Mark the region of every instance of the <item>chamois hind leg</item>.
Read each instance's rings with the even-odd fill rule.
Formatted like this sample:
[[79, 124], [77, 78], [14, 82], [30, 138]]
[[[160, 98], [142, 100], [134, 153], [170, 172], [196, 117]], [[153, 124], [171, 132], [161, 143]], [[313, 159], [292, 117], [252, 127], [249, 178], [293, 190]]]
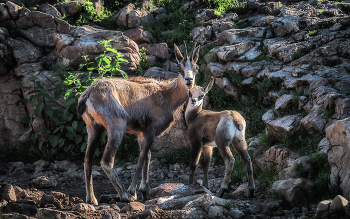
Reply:
[[[151, 152], [149, 149], [147, 156], [144, 160], [144, 162], [142, 170], [142, 179], [140, 184], [139, 189], [143, 196], [143, 200], [149, 200], [150, 198], [149, 193], [150, 189], [149, 184], [149, 167], [151, 156]], [[139, 141], [139, 145], [141, 146], [142, 144], [142, 139], [143, 139], [140, 135], [138, 139]], [[140, 148], [140, 149], [141, 150], [143, 148]]]
[[103, 131], [103, 127], [96, 125], [92, 125], [91, 123], [87, 123], [88, 142], [87, 147], [85, 154], [84, 165], [85, 174], [86, 188], [87, 195], [86, 196], [86, 202], [89, 203], [93, 204], [98, 205], [97, 199], [95, 197], [93, 189], [92, 174], [92, 167], [93, 157], [96, 150], [97, 149], [100, 138]]
[[229, 140], [225, 139], [220, 138], [222, 137], [217, 137], [216, 142], [217, 147], [221, 155], [224, 160], [226, 168], [225, 172], [225, 176], [222, 185], [221, 183], [221, 187], [219, 190], [216, 195], [217, 196], [221, 198], [228, 189], [228, 187], [231, 177], [231, 175], [233, 168], [235, 160], [229, 147]]
[[209, 166], [212, 154], [212, 147], [206, 146], [204, 146], [203, 149], [203, 186], [209, 189], [208, 182], [208, 174]]
[[127, 192], [121, 181], [118, 177], [117, 172], [113, 169], [115, 156], [118, 149], [122, 141], [123, 136], [126, 130], [127, 125], [127, 121], [122, 118], [118, 118], [113, 121], [108, 122], [108, 126], [107, 130], [108, 140], [103, 156], [101, 160], [101, 165], [117, 191], [122, 201], [134, 201], [135, 199], [129, 194]]
[[[146, 131], [146, 132], [139, 136], [140, 149], [141, 151], [138, 160], [135, 173], [131, 184], [129, 188], [128, 187], [128, 192], [136, 199], [137, 196], [136, 189], [142, 169], [147, 163], [147, 168], [145, 169], [144, 167], [144, 171], [146, 171], [147, 178], [148, 180], [148, 176], [149, 162], [145, 160], [151, 159], [150, 158], [149, 153], [150, 152], [150, 148], [154, 140], [154, 132], [152, 131]], [[144, 195], [148, 196], [146, 190]]]
[[194, 176], [196, 169], [197, 166], [200, 158], [202, 148], [202, 144], [199, 142], [192, 143], [191, 141], [191, 156], [190, 167], [189, 184], [194, 184]]
[[248, 186], [247, 197], [254, 197], [255, 195], [255, 186], [254, 181], [252, 164], [251, 159], [248, 152], [247, 148], [247, 144], [243, 136], [240, 138], [235, 138], [232, 142], [232, 144], [237, 152], [238, 152], [243, 160], [247, 171], [248, 177]]

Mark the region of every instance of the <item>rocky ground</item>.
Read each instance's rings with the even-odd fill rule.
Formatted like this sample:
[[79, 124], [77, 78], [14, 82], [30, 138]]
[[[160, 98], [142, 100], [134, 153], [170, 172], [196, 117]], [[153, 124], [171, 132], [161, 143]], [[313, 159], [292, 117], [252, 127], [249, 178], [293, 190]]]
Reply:
[[[32, 164], [13, 162], [0, 164], [0, 206], [4, 218], [87, 218], [168, 217], [172, 216], [222, 218], [292, 218], [333, 217], [350, 214], [348, 201], [350, 194], [349, 162], [350, 158], [350, 90], [350, 3], [323, 0], [268, 2], [260, 0], [248, 0], [243, 7], [217, 15], [217, 9], [208, 8], [204, 1], [197, 1], [182, 2], [177, 10], [195, 13], [192, 21], [183, 26], [195, 27], [184, 36], [202, 46], [199, 64], [199, 77], [204, 81], [212, 76], [216, 77], [216, 95], [210, 93], [203, 108], [210, 109], [238, 109], [246, 119], [249, 134], [249, 149], [256, 174], [270, 168], [278, 173], [278, 179], [271, 183], [259, 182], [256, 198], [248, 199], [244, 196], [245, 184], [230, 183], [230, 192], [221, 199], [213, 196], [220, 185], [223, 174], [223, 166], [210, 166], [211, 187], [207, 190], [199, 185], [193, 187], [187, 185], [188, 171], [184, 164], [162, 165], [154, 161], [151, 168], [150, 181], [153, 199], [146, 202], [120, 203], [113, 187], [100, 167], [94, 167], [95, 194], [99, 199], [100, 206], [82, 204], [86, 196], [82, 169], [66, 161], [51, 163], [42, 160]], [[150, 24], [157, 25], [173, 13], [159, 5], [152, 7], [149, 1], [125, 4], [107, 18], [113, 28], [103, 27], [92, 21], [83, 26], [70, 22], [83, 13], [84, 3], [76, 1], [53, 4], [44, 3], [37, 0], [18, 0], [14, 1], [0, 0], [0, 140], [0, 147], [27, 145], [34, 133], [41, 137], [42, 126], [46, 121], [44, 116], [34, 114], [30, 125], [23, 124], [22, 118], [38, 105], [35, 101], [31, 104], [18, 104], [21, 99], [32, 99], [37, 88], [32, 78], [36, 77], [49, 94], [53, 94], [56, 88], [52, 84], [62, 79], [54, 75], [54, 64], [70, 66], [75, 71], [82, 62], [81, 57], [86, 54], [91, 62], [106, 49], [98, 43], [103, 40], [111, 40], [111, 47], [122, 53], [128, 61], [120, 67], [130, 75], [141, 74], [145, 77], [165, 79], [178, 77], [173, 48], [164, 42], [177, 34], [176, 30], [169, 29], [160, 33], [148, 28]], [[155, 141], [151, 153], [161, 158], [167, 150], [174, 150], [180, 146], [189, 147], [185, 122], [180, 119], [169, 131]], [[327, 200], [307, 206], [300, 204], [303, 200], [322, 195], [337, 187], [343, 196], [337, 196], [331, 201]], [[126, 187], [130, 182], [134, 166], [128, 164], [117, 169]], [[56, 110], [66, 107], [63, 98], [45, 103]], [[280, 193], [286, 198], [285, 202], [271, 199], [273, 193]], [[101, 1], [94, 1], [92, 7], [102, 14]], [[178, 47], [183, 50], [184, 44]], [[12, 91], [18, 89], [19, 94]], [[253, 109], [254, 104], [260, 105]]]
[[[101, 167], [94, 166], [93, 171], [94, 190], [99, 202], [98, 207], [84, 203], [86, 193], [85, 192], [84, 173], [82, 169], [68, 161], [59, 161], [52, 163], [40, 160], [32, 164], [24, 165], [20, 162], [1, 164], [0, 186], [0, 193], [1, 197], [0, 208], [4, 218], [98, 218], [153, 218], [158, 217], [167, 218], [171, 216], [199, 218], [310, 218], [316, 214], [316, 205], [301, 207], [285, 207], [282, 200], [273, 200], [266, 191], [267, 184], [266, 180], [256, 187], [256, 198], [246, 198], [247, 184], [231, 183], [229, 192], [222, 199], [214, 196], [221, 184], [223, 176], [223, 166], [211, 166], [209, 172], [210, 182], [210, 191], [200, 185], [203, 171], [199, 165], [197, 177], [197, 184], [193, 186], [187, 185], [188, 175], [188, 168], [184, 165], [179, 164], [162, 166], [156, 158], [150, 165], [150, 172], [151, 200], [143, 201], [140, 192], [138, 202], [127, 203], [119, 202], [119, 197]], [[124, 184], [128, 187], [135, 166], [130, 164], [122, 168], [116, 168]]]

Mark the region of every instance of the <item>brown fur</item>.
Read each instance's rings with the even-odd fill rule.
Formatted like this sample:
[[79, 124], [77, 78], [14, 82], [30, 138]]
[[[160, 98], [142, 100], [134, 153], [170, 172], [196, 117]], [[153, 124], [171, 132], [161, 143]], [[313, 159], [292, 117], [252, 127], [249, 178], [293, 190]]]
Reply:
[[208, 188], [208, 170], [212, 152], [212, 147], [217, 147], [221, 155], [225, 161], [226, 169], [225, 177], [217, 196], [222, 197], [227, 189], [233, 167], [234, 161], [229, 145], [231, 143], [235, 149], [241, 156], [245, 164], [248, 174], [249, 189], [248, 190], [248, 196], [254, 196], [254, 191], [255, 187], [254, 183], [252, 165], [247, 149], [247, 145], [245, 139], [245, 133], [246, 123], [241, 114], [235, 111], [229, 110], [218, 112], [211, 111], [202, 109], [202, 102], [204, 97], [214, 83], [214, 79], [212, 79], [210, 83], [204, 88], [197, 86], [193, 88], [189, 91], [189, 98], [185, 114], [186, 122], [188, 126], [188, 136], [191, 143], [191, 159], [189, 183], [194, 184], [194, 175], [200, 156], [201, 151], [203, 151], [204, 160], [203, 167], [203, 172], [204, 174], [203, 185]]
[[[96, 149], [103, 130], [107, 130], [108, 140], [101, 162], [101, 165], [110, 179], [123, 201], [133, 201], [137, 199], [136, 188], [142, 168], [142, 180], [140, 189], [145, 199], [149, 199], [148, 172], [151, 155], [150, 149], [155, 137], [160, 135], [166, 130], [170, 128], [176, 118], [180, 115], [183, 105], [187, 98], [187, 89], [193, 87], [194, 78], [197, 72], [193, 70], [192, 65], [184, 67], [184, 59], [175, 44], [176, 57], [182, 69], [177, 79], [173, 80], [159, 81], [154, 79], [137, 77], [128, 79], [111, 78], [98, 80], [87, 89], [79, 98], [77, 110], [79, 115], [82, 115], [87, 126], [88, 138], [88, 144], [85, 156], [85, 174], [86, 178], [87, 202], [97, 204], [93, 191], [91, 172], [93, 155]], [[128, 190], [125, 189], [117, 175], [113, 170], [114, 158], [125, 132], [137, 135], [141, 151], [139, 156], [135, 174], [132, 182]], [[192, 51], [191, 56], [197, 57], [194, 61], [191, 57], [192, 62], [196, 63], [199, 56]], [[199, 47], [194, 49], [195, 53], [199, 53]], [[186, 56], [186, 60], [191, 59]]]

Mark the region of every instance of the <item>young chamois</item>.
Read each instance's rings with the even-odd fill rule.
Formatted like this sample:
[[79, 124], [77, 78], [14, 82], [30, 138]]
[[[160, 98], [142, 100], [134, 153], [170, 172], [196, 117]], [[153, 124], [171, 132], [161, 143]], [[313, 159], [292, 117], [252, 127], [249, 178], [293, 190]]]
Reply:
[[246, 123], [243, 117], [238, 112], [229, 110], [218, 112], [211, 111], [202, 109], [203, 99], [213, 85], [215, 79], [213, 77], [208, 85], [204, 88], [197, 86], [194, 87], [188, 91], [189, 99], [185, 113], [185, 117], [188, 128], [188, 135], [191, 145], [191, 157], [189, 183], [194, 184], [194, 175], [200, 156], [202, 150], [203, 152], [203, 175], [203, 186], [208, 188], [208, 172], [209, 164], [212, 154], [212, 147], [217, 147], [221, 155], [225, 162], [226, 170], [224, 180], [217, 194], [218, 197], [222, 197], [227, 190], [235, 160], [229, 147], [230, 142], [238, 153], [239, 153], [243, 160], [248, 174], [248, 190], [247, 197], [254, 197], [255, 186], [253, 176], [253, 172], [251, 160], [247, 150], [247, 144], [245, 140], [245, 133]]
[[[155, 137], [158, 136], [171, 126], [175, 118], [180, 114], [187, 97], [188, 89], [193, 87], [198, 68], [196, 64], [199, 56], [199, 46], [194, 48], [188, 57], [185, 44], [185, 51], [183, 56], [175, 44], [175, 52], [176, 58], [179, 64], [179, 74], [177, 79], [169, 80], [160, 82], [154, 79], [147, 79], [139, 77], [128, 79], [111, 78], [98, 80], [87, 89], [81, 96], [78, 101], [78, 114], [82, 115], [87, 127], [88, 141], [84, 162], [87, 194], [86, 199], [88, 203], [98, 204], [93, 191], [93, 186], [91, 173], [93, 156], [98, 145], [102, 132], [107, 129], [108, 141], [101, 160], [101, 165], [117, 191], [122, 201], [132, 201], [137, 200], [136, 189], [142, 169], [142, 180], [139, 189], [142, 192], [144, 199], [149, 199], [148, 171], [151, 156], [150, 149]], [[140, 148], [140, 154], [138, 160], [134, 177], [127, 191], [116, 174], [118, 173], [113, 169], [115, 156], [123, 138], [125, 132], [137, 135]]]

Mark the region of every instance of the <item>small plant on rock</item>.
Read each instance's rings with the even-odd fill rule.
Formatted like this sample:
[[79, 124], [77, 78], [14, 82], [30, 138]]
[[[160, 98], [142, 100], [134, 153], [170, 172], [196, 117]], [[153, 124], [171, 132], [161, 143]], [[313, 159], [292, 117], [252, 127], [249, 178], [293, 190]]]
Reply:
[[314, 36], [318, 35], [318, 30], [313, 30], [308, 32], [310, 36]]

